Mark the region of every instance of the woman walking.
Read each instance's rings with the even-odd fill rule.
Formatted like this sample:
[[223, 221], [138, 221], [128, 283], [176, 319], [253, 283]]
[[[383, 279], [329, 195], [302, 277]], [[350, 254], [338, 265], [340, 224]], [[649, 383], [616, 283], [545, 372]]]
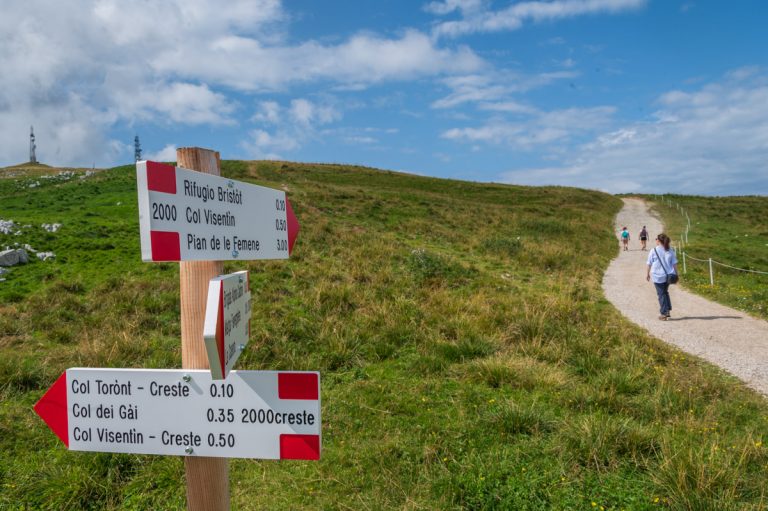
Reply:
[[644, 225], [639, 235], [639, 237], [641, 244], [641, 248], [644, 252], [646, 249], [646, 245], [648, 234], [645, 226]]
[[624, 251], [628, 251], [628, 244], [630, 237], [630, 235], [627, 229], [627, 227], [623, 227], [623, 228], [620, 234], [621, 240], [623, 245], [623, 249]]
[[677, 261], [675, 252], [670, 247], [670, 239], [666, 234], [662, 233], [657, 236], [656, 241], [656, 246], [649, 254], [647, 261], [647, 267], [646, 280], [650, 281], [652, 277], [656, 290], [660, 307], [660, 313], [659, 320], [667, 320], [670, 316], [670, 312], [672, 308], [669, 293], [670, 280], [677, 281]]

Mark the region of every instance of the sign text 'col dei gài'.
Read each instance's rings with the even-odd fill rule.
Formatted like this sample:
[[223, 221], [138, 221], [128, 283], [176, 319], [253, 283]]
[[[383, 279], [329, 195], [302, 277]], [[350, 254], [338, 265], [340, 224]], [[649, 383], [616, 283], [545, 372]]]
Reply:
[[[220, 177], [219, 152], [200, 148], [177, 149], [177, 161], [196, 170], [146, 161], [136, 162], [141, 259], [148, 262], [179, 261], [180, 271], [182, 369], [142, 369], [68, 368], [34, 406], [35, 411], [70, 450], [184, 456], [189, 509], [229, 509], [228, 469], [224, 458], [319, 460], [321, 452], [320, 375], [316, 372], [288, 371], [230, 371], [249, 340], [251, 303], [247, 271], [222, 276], [222, 260], [288, 259], [300, 226], [283, 191]], [[184, 261], [209, 261], [217, 264], [191, 264]]]
[[279, 259], [288, 258], [298, 233], [298, 222], [283, 191], [150, 161], [141, 161], [136, 164], [142, 260], [149, 261], [234, 260]]
[[320, 458], [321, 432], [319, 372], [251, 371], [232, 371], [225, 380], [213, 381], [209, 370], [149, 369], [111, 369], [71, 368], [61, 375], [33, 408], [70, 450], [143, 454], [270, 459], [293, 459], [316, 460]]

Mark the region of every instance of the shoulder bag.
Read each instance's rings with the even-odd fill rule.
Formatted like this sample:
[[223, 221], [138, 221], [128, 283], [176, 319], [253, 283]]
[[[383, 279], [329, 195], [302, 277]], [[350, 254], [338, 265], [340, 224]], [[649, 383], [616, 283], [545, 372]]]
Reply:
[[671, 285], [676, 284], [679, 280], [679, 276], [673, 273], [671, 274], [667, 271], [662, 259], [659, 255], [656, 248], [653, 249], [666, 275], [667, 279], [667, 283]]

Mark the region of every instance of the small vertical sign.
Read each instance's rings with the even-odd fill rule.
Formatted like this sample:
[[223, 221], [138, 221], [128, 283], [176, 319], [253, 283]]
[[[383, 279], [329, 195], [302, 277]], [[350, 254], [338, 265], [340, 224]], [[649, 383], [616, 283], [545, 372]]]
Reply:
[[248, 271], [241, 271], [232, 274], [219, 276], [210, 280], [207, 301], [203, 335], [207, 351], [212, 378], [216, 380], [225, 379], [249, 341], [250, 335], [251, 300]]

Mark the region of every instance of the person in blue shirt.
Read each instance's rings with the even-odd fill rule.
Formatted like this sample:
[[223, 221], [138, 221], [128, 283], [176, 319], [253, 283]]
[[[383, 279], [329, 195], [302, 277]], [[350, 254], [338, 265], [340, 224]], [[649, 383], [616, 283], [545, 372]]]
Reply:
[[656, 241], [656, 247], [650, 251], [647, 260], [647, 265], [646, 280], [650, 282], [652, 277], [657, 294], [660, 307], [660, 313], [659, 320], [666, 320], [670, 318], [670, 312], [672, 308], [669, 292], [669, 286], [668, 275], [673, 274], [677, 275], [677, 262], [675, 251], [670, 248], [670, 239], [666, 234], [662, 233], [657, 236]]
[[627, 227], [623, 227], [621, 234], [621, 238], [623, 246], [623, 251], [628, 251], [628, 244], [630, 237], [630, 235], [627, 229]]

